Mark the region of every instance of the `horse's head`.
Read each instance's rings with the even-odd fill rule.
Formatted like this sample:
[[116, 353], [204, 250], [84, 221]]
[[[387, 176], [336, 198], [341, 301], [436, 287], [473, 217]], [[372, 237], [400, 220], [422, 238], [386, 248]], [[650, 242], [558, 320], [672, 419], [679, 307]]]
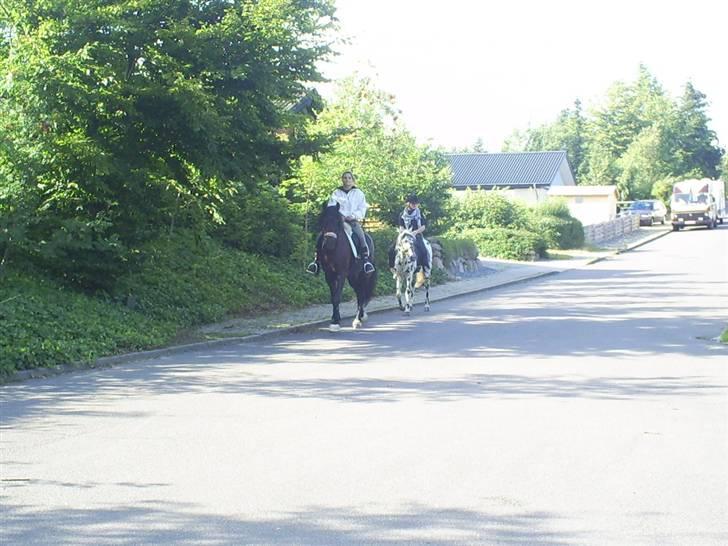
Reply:
[[324, 250], [334, 248], [337, 240], [339, 236], [343, 236], [343, 220], [339, 211], [340, 207], [339, 202], [334, 205], [325, 204], [319, 218], [319, 226], [320, 230], [323, 235], [323, 241], [322, 245]]
[[396, 255], [396, 259], [395, 261], [401, 264], [416, 260], [415, 237], [412, 231], [404, 229], [398, 235], [395, 245]]

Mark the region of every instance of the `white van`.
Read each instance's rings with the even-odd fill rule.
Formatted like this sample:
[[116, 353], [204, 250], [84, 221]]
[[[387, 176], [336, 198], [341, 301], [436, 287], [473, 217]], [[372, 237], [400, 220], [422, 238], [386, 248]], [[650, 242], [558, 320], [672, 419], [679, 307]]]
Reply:
[[723, 181], [706, 179], [681, 181], [674, 184], [670, 203], [672, 227], [675, 232], [688, 225], [704, 225], [711, 229], [715, 227], [727, 217], [724, 186]]

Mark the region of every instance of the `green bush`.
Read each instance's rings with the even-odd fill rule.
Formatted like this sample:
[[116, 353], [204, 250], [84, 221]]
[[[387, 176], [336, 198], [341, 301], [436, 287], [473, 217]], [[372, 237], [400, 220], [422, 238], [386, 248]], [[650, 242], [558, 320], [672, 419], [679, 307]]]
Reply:
[[567, 220], [573, 218], [570, 213], [568, 206], [565, 200], [551, 198], [546, 201], [540, 203], [533, 208], [534, 213], [539, 216], [545, 216], [559, 218]]
[[465, 195], [458, 200], [452, 207], [452, 216], [451, 228], [458, 229], [507, 227], [524, 229], [528, 227], [529, 218], [528, 209], [520, 203], [509, 199], [500, 191], [466, 190]]
[[533, 230], [541, 234], [549, 248], [567, 249], [576, 248], [581, 248], [584, 243], [584, 234], [583, 227], [580, 221], [574, 218], [569, 219], [565, 219], [553, 216], [542, 216], [534, 215], [533, 220]]
[[16, 370], [40, 367], [48, 367], [60, 364], [90, 361], [100, 356], [157, 346], [169, 340], [177, 330], [172, 322], [152, 319], [141, 313], [102, 298], [94, 298], [66, 288], [55, 282], [39, 276], [22, 275], [11, 271], [6, 274], [0, 287], [0, 321], [2, 328], [0, 339], [0, 375], [7, 375]]
[[260, 311], [329, 301], [328, 287], [320, 278], [313, 280], [298, 263], [277, 258], [262, 257], [228, 249], [208, 237], [180, 231], [172, 237], [155, 241], [143, 247], [135, 270], [119, 277], [112, 290], [91, 295], [30, 272], [8, 271], [0, 287], [0, 374], [7, 375], [15, 370], [89, 361], [105, 355], [150, 348], [170, 343], [183, 329], [235, 315], [252, 314]]
[[584, 242], [584, 235], [582, 223], [572, 216], [565, 201], [558, 199], [551, 199], [533, 208], [531, 219], [531, 230], [541, 234], [544, 238], [549, 248], [567, 249], [583, 247]]
[[437, 241], [441, 245], [443, 254], [443, 260], [446, 265], [460, 257], [471, 260], [477, 259], [479, 254], [478, 248], [473, 240], [459, 237], [437, 237], [430, 240], [433, 242]]
[[328, 290], [316, 283], [312, 283], [299, 264], [278, 258], [259, 256], [227, 249], [208, 237], [182, 232], [172, 237], [156, 241], [144, 248], [141, 268], [122, 277], [117, 282], [112, 292], [116, 300], [130, 302], [148, 316], [173, 321], [182, 327], [218, 320], [228, 314], [241, 314], [274, 309], [284, 304], [298, 306], [326, 300]]
[[472, 240], [477, 245], [480, 255], [515, 260], [530, 260], [545, 257], [547, 245], [545, 239], [539, 234], [521, 229], [503, 228], [485, 228], [483, 229], [468, 229], [458, 233], [458, 235]]
[[260, 183], [252, 190], [227, 201], [221, 208], [221, 213], [225, 223], [215, 228], [213, 235], [230, 247], [253, 253], [279, 257], [287, 257], [293, 255], [304, 236], [299, 220], [293, 212], [287, 201], [278, 195], [276, 190], [266, 183]]

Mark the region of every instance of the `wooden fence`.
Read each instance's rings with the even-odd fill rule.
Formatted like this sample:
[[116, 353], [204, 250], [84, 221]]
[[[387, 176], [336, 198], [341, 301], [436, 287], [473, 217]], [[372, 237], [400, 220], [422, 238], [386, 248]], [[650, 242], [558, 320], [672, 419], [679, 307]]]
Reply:
[[617, 238], [639, 229], [640, 220], [638, 215], [628, 215], [619, 217], [607, 222], [584, 226], [585, 243], [595, 244]]

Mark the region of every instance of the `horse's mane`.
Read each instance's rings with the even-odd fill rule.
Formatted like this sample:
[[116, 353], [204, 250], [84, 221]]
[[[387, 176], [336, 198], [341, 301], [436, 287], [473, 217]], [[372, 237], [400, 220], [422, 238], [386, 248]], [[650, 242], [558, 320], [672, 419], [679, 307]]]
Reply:
[[411, 230], [405, 229], [398, 233], [396, 240], [397, 245], [398, 244], [406, 238], [413, 240], [414, 240], [415, 236]]

